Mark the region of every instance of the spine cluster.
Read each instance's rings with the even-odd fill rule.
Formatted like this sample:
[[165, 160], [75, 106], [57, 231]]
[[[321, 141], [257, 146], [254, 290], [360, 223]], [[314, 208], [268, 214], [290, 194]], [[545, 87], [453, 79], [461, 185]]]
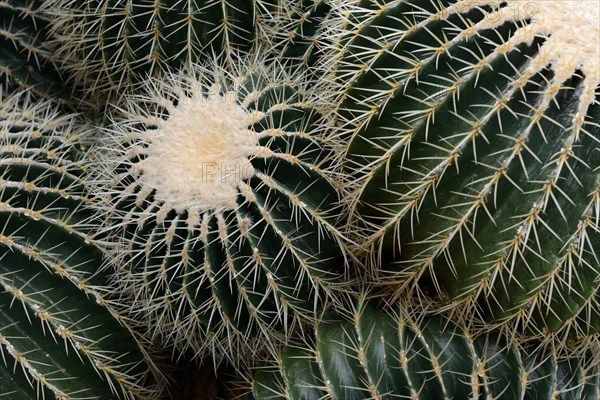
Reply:
[[252, 65], [241, 64], [237, 73], [227, 75], [221, 67], [197, 67], [194, 75], [179, 74], [155, 84], [146, 95], [132, 100], [131, 107], [122, 120], [116, 120], [100, 152], [103, 167], [94, 183], [106, 214], [107, 228], [115, 238], [115, 247], [108, 252], [121, 269], [115, 290], [122, 292], [134, 315], [145, 322], [152, 336], [202, 355], [208, 349], [223, 349], [238, 362], [244, 357], [245, 342], [253, 338], [259, 340], [254, 350], [281, 340], [289, 334], [298, 321], [313, 319], [320, 305], [335, 298], [330, 292], [347, 277], [343, 241], [335, 225], [341, 205], [334, 179], [327, 174], [330, 151], [319, 110], [312, 105], [301, 81], [295, 82], [255, 61]]
[[39, 95], [46, 98], [60, 98], [66, 100], [67, 93], [63, 86], [63, 75], [56, 66], [53, 54], [54, 49], [48, 42], [50, 38], [49, 18], [40, 10], [42, 2], [37, 0], [27, 1], [15, 1], [1, 0], [0, 5], [0, 82], [8, 88], [34, 91]]
[[110, 399], [214, 398], [279, 399], [573, 399], [598, 400], [600, 392], [600, 10], [598, 0], [176, 0], [0, 0], [0, 398]]
[[160, 376], [138, 337], [122, 324], [125, 320], [105, 295], [108, 273], [102, 270], [102, 255], [92, 238], [95, 225], [94, 212], [82, 160], [85, 155], [73, 139], [80, 131], [74, 116], [59, 116], [51, 102], [32, 102], [27, 95], [6, 95], [0, 91], [0, 321], [0, 393], [10, 398], [103, 399], [122, 399], [145, 398], [159, 395], [158, 386], [153, 390], [152, 376]]

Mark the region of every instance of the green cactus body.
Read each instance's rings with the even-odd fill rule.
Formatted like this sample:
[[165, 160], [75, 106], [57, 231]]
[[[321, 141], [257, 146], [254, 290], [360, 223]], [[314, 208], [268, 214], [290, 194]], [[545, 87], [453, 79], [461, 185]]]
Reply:
[[504, 336], [491, 334], [472, 339], [464, 328], [450, 321], [437, 317], [420, 318], [418, 322], [404, 311], [383, 315], [371, 306], [360, 304], [351, 319], [329, 314], [316, 324], [311, 342], [296, 346], [288, 345], [281, 351], [274, 367], [265, 366], [254, 373], [252, 391], [256, 400], [279, 399], [295, 400], [324, 399], [356, 400], [371, 399], [516, 399], [596, 399], [599, 394], [598, 377], [598, 366], [583, 359], [558, 360], [554, 354], [528, 353], [509, 344]]
[[281, 30], [284, 37], [280, 44], [281, 52], [279, 56], [279, 60], [288, 67], [304, 69], [308, 73], [316, 72], [319, 70], [313, 67], [318, 63], [320, 55], [325, 44], [328, 39], [323, 33], [327, 21], [332, 9], [332, 5], [329, 1], [319, 0], [303, 0], [295, 13], [289, 19], [288, 24], [283, 26]]
[[237, 52], [250, 50], [254, 44], [265, 42], [274, 35], [270, 32], [276, 25], [280, 14], [284, 15], [288, 7], [286, 3], [275, 0], [239, 1], [190, 0], [182, 1], [156, 1], [150, 2], [141, 0], [126, 2], [111, 0], [82, 1], [76, 0], [53, 0], [48, 3], [46, 8], [53, 17], [53, 30], [60, 46], [58, 57], [64, 65], [87, 90], [89, 94], [97, 98], [102, 95], [119, 96], [126, 90], [151, 76], [156, 77], [168, 71], [189, 67], [207, 57], [222, 56], [229, 57]]
[[389, 280], [397, 297], [406, 288], [422, 289], [428, 281], [449, 308], [459, 304], [483, 312], [496, 322], [519, 321], [535, 334], [563, 331], [577, 337], [597, 335], [600, 330], [598, 291], [600, 244], [600, 106], [598, 93], [600, 74], [597, 3], [584, 1], [534, 2], [511, 1], [501, 6], [492, 2], [448, 1], [412, 0], [384, 2], [363, 1], [341, 9], [341, 55], [335, 71], [342, 95], [339, 111], [343, 133], [349, 140], [344, 169], [355, 179], [355, 227], [370, 232], [361, 241], [372, 252], [379, 282]]
[[92, 214], [81, 162], [82, 154], [72, 140], [76, 126], [72, 116], [60, 116], [52, 109], [53, 103], [31, 103], [26, 95], [8, 97], [0, 92], [0, 351], [0, 398], [21, 400], [26, 398], [87, 399], [143, 398], [158, 394], [151, 389], [150, 372], [155, 371], [135, 336], [123, 326], [115, 310], [107, 305], [101, 290], [108, 280], [100, 268], [102, 261], [101, 251], [91, 243]]
[[[238, 73], [228, 75], [219, 67], [197, 67], [195, 75], [179, 74], [153, 84], [151, 93], [130, 101], [131, 106], [123, 121], [116, 121], [108, 140], [99, 152], [104, 159], [98, 178], [99, 196], [104, 196], [108, 227], [120, 241], [114, 250], [108, 250], [123, 271], [116, 288], [130, 299], [133, 315], [146, 320], [153, 337], [163, 338], [180, 349], [191, 349], [198, 355], [209, 349], [224, 350], [236, 365], [250, 349], [246, 342], [259, 337], [255, 350], [288, 334], [297, 320], [308, 320], [317, 306], [329, 298], [330, 291], [346, 274], [342, 240], [333, 224], [341, 214], [337, 188], [327, 175], [328, 147], [319, 112], [302, 89], [281, 73], [270, 70], [250, 59], [251, 66], [241, 64]], [[225, 354], [216, 350], [217, 359]]]
[[9, 87], [14, 86], [24, 89], [32, 90], [46, 98], [64, 97], [63, 79], [51, 60], [53, 50], [48, 44], [48, 20], [39, 10], [41, 1], [9, 0], [2, 0], [0, 4], [0, 82]]

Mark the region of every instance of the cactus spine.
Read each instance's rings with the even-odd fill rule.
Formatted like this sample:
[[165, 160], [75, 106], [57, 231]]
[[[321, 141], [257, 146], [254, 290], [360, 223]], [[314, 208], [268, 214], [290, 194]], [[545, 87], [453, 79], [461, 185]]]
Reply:
[[303, 91], [303, 83], [290, 80], [282, 70], [269, 69], [254, 58], [243, 58], [234, 74], [222, 69], [217, 63], [197, 67], [194, 74], [181, 73], [151, 84], [147, 94], [130, 100], [130, 107], [122, 119], [116, 121], [105, 144], [98, 151], [102, 167], [98, 173], [99, 196], [103, 197], [108, 231], [117, 239], [116, 247], [108, 250], [123, 271], [115, 285], [130, 303], [133, 315], [145, 319], [152, 337], [164, 339], [181, 349], [190, 349], [199, 356], [212, 347], [217, 355], [227, 354], [236, 365], [250, 349], [247, 343], [250, 338], [258, 338], [254, 350], [270, 344], [289, 334], [298, 320], [310, 320], [316, 308], [330, 297], [331, 289], [346, 275], [343, 243], [334, 224], [341, 214], [338, 191], [327, 174], [329, 151], [320, 113], [311, 103], [310, 94]]
[[473, 338], [463, 326], [444, 319], [410, 315], [406, 310], [397, 308], [394, 313], [381, 314], [372, 306], [359, 301], [356, 310], [348, 317], [331, 314], [326, 316], [314, 326], [314, 336], [305, 342], [286, 346], [275, 361], [256, 370], [251, 384], [255, 400], [281, 400], [337, 399], [341, 400], [384, 399], [521, 399], [598, 399], [599, 371], [592, 354], [585, 358], [557, 361], [554, 353], [528, 352], [513, 345], [504, 336], [491, 334]]
[[518, 0], [500, 4], [488, 2], [411, 0], [383, 2], [362, 1], [340, 4], [337, 51], [342, 53], [335, 68], [341, 94], [339, 112], [343, 135], [351, 141], [346, 152], [345, 169], [354, 178], [355, 228], [370, 231], [361, 240], [374, 260], [378, 282], [387, 281], [396, 298], [408, 287], [420, 291], [428, 285], [438, 291], [442, 308], [461, 306], [498, 323], [516, 321], [537, 337], [560, 331], [571, 337], [596, 337], [600, 330], [598, 291], [600, 243], [600, 137], [598, 89], [600, 84], [599, 15], [597, 4], [581, 1], [527, 3]]
[[325, 27], [332, 9], [332, 5], [329, 1], [317, 0], [302, 0], [294, 15], [288, 18], [287, 24], [283, 25], [281, 30], [284, 37], [278, 45], [280, 52], [278, 58], [282, 64], [292, 68], [302, 69], [309, 74], [319, 69], [313, 68], [318, 62], [321, 54], [325, 45], [326, 38], [323, 33]]
[[53, 18], [53, 31], [60, 44], [58, 58], [64, 63], [64, 68], [72, 72], [76, 80], [96, 99], [100, 96], [119, 97], [126, 90], [151, 76], [158, 77], [165, 72], [190, 67], [208, 57], [220, 56], [227, 58], [241, 51], [249, 51], [254, 45], [268, 42], [281, 17], [292, 10], [286, 1], [270, 0], [249, 1], [245, 0], [236, 1], [192, 0], [181, 1], [159, 0], [151, 2], [140, 0], [126, 2], [110, 0], [83, 1], [73, 0], [52, 0], [44, 7]]
[[42, 2], [37, 0], [29, 1], [20, 1], [2, 0], [0, 4], [0, 81], [7, 87], [14, 87], [33, 91], [47, 98], [66, 98], [66, 92], [62, 86], [64, 80], [54, 65], [52, 55], [53, 49], [48, 43], [49, 39], [49, 23], [47, 17], [39, 9]]
[[0, 351], [0, 397], [9, 399], [42, 398], [130, 399], [158, 396], [159, 392], [152, 389], [150, 378], [157, 372], [137, 338], [123, 323], [123, 319], [107, 302], [103, 288], [108, 282], [106, 271], [101, 271], [102, 255], [91, 239], [94, 223], [88, 188], [81, 162], [84, 155], [73, 140], [77, 126], [73, 116], [59, 116], [51, 102], [32, 103], [26, 94], [7, 96], [0, 91]]

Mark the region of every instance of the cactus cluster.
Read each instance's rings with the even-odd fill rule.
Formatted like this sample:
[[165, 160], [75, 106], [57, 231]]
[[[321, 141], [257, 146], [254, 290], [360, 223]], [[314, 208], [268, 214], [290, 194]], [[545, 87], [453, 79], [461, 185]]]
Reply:
[[97, 399], [227, 398], [264, 399], [599, 399], [600, 391], [600, 6], [597, 0], [534, 1], [524, 0], [127, 0], [0, 0], [0, 398]]
[[102, 399], [151, 397], [159, 395], [148, 386], [152, 374], [157, 372], [137, 336], [123, 324], [124, 318], [110, 305], [104, 293], [108, 278], [107, 272], [102, 270], [102, 254], [93, 241], [94, 213], [82, 164], [85, 155], [73, 140], [79, 130], [74, 116], [58, 115], [51, 102], [34, 102], [26, 95], [7, 95], [0, 91], [0, 349], [0, 397], [12, 399], [36, 398], [57, 399], [86, 398]]

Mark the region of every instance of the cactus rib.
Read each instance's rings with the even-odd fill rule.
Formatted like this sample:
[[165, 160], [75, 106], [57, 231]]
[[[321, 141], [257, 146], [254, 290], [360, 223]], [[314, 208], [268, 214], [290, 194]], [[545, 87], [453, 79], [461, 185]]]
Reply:
[[8, 96], [0, 92], [0, 350], [2, 354], [0, 388], [0, 398], [113, 399], [147, 398], [158, 394], [158, 386], [154, 390], [152, 379], [160, 377], [137, 337], [125, 326], [116, 309], [109, 306], [103, 291], [109, 277], [101, 268], [103, 255], [91, 238], [94, 222], [87, 182], [81, 161], [84, 155], [74, 140], [78, 126], [73, 115], [60, 116], [52, 102], [32, 103], [28, 93]]
[[422, 290], [426, 285], [437, 290], [442, 308], [462, 307], [469, 312], [479, 313], [495, 323], [516, 322], [537, 337], [560, 332], [570, 337], [596, 338], [600, 322], [597, 298], [599, 270], [598, 192], [600, 188], [600, 133], [599, 116], [600, 58], [597, 41], [586, 39], [590, 29], [592, 40], [598, 31], [600, 12], [590, 1], [536, 2], [536, 15], [527, 14], [526, 3], [516, 0], [501, 5], [484, 1], [480, 8], [464, 1], [411, 0], [378, 4], [368, 1], [341, 6], [336, 31], [341, 39], [336, 46], [342, 53], [335, 68], [339, 88], [341, 135], [349, 139], [344, 168], [354, 179], [355, 229], [369, 232], [361, 238], [373, 259], [375, 281], [387, 281], [396, 298], [407, 289]]
[[[130, 99], [130, 108], [122, 120], [116, 120], [107, 140], [98, 153], [103, 160], [96, 184], [106, 212], [107, 228], [116, 239], [115, 248], [106, 249], [122, 272], [116, 287], [129, 300], [133, 314], [146, 318], [151, 337], [173, 343], [179, 349], [190, 349], [198, 356], [213, 347], [217, 357], [228, 354], [235, 366], [242, 361], [245, 353], [269, 346], [289, 334], [299, 321], [310, 320], [319, 304], [337, 298], [332, 292], [346, 274], [342, 239], [334, 222], [341, 216], [339, 195], [334, 182], [327, 174], [329, 151], [319, 112], [311, 103], [310, 95], [303, 91], [301, 82], [295, 83], [281, 70], [270, 70], [254, 58], [245, 58], [235, 73], [227, 73], [216, 63], [197, 67], [194, 75], [182, 73], [154, 82], [146, 95]], [[256, 338], [255, 349], [246, 348], [248, 338]]]
[[35, 92], [45, 98], [59, 98], [66, 99], [62, 75], [55, 66], [52, 54], [53, 50], [48, 42], [50, 38], [48, 18], [40, 11], [41, 2], [36, 0], [28, 1], [18, 1], [2, 0], [0, 4], [0, 79], [7, 88], [12, 87]]
[[65, 69], [71, 71], [77, 82], [86, 89], [86, 93], [98, 99], [105, 97], [111, 99], [121, 97], [124, 91], [140, 84], [149, 77], [156, 77], [173, 70], [189, 68], [207, 57], [219, 56], [225, 59], [236, 57], [236, 53], [249, 51], [257, 44], [266, 46], [282, 16], [293, 11], [293, 7], [285, 1], [270, 0], [248, 1], [187, 0], [183, 1], [160, 0], [151, 2], [140, 0], [129, 2], [106, 0], [83, 2], [76, 0], [53, 0], [46, 3], [44, 9], [52, 18], [52, 32], [60, 45], [57, 58], [62, 60]]

